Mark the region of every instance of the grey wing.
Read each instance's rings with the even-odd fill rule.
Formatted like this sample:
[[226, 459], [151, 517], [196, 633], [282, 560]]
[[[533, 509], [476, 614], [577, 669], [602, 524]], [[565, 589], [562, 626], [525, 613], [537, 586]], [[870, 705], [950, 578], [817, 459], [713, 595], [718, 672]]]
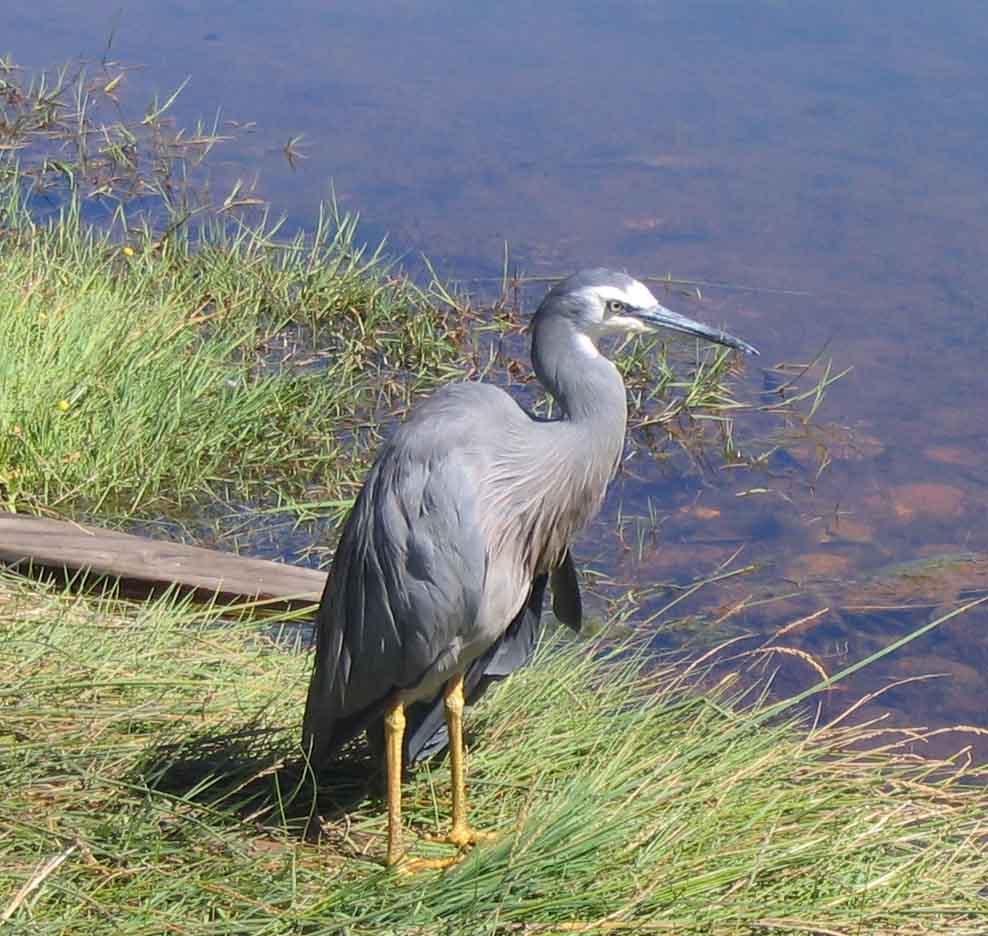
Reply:
[[[471, 664], [464, 677], [464, 690], [467, 705], [475, 704], [491, 684], [504, 678], [531, 660], [540, 632], [540, 622], [547, 576], [542, 574], [534, 582], [527, 602], [501, 637], [480, 657]], [[411, 765], [444, 751], [448, 745], [443, 694], [438, 692], [432, 700], [415, 704], [406, 713], [407, 722], [404, 753], [405, 763]], [[375, 727], [372, 742], [383, 751], [383, 724], [379, 723]]]
[[473, 511], [474, 499], [467, 474], [454, 459], [417, 457], [411, 445], [387, 448], [370, 473], [343, 531], [317, 618], [316, 650], [303, 727], [303, 744], [313, 764], [320, 767], [328, 755], [381, 716], [396, 691], [414, 688], [462, 643], [476, 617], [486, 575], [486, 547]]
[[[542, 575], [535, 579], [527, 602], [498, 641], [469, 667], [464, 680], [467, 705], [476, 703], [493, 682], [504, 678], [531, 661], [541, 630], [541, 616], [547, 580], [551, 581], [553, 610], [558, 619], [577, 632], [582, 628], [582, 603], [577, 575], [569, 549], [562, 561], [548, 576]], [[405, 746], [405, 763], [412, 764], [442, 752], [448, 745], [443, 698], [438, 694], [429, 702], [418, 703], [408, 710]], [[383, 725], [375, 728], [375, 738], [379, 746], [383, 737]]]

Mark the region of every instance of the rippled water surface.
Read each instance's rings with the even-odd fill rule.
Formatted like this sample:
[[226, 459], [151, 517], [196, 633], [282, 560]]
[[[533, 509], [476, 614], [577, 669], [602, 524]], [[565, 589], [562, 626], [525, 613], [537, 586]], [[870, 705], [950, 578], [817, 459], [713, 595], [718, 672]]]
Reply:
[[[600, 523], [577, 548], [581, 556], [636, 586], [712, 574], [740, 548], [732, 568], [759, 561], [763, 568], [702, 592], [709, 641], [746, 630], [768, 635], [806, 616], [779, 641], [806, 652], [831, 672], [988, 587], [988, 449], [985, 356], [988, 337], [988, 11], [977, 1], [795, 4], [769, 0], [472, 4], [233, 0], [162, 2], [37, 0], [6, 12], [0, 48], [26, 67], [105, 55], [145, 66], [127, 76], [133, 98], [168, 92], [192, 76], [176, 107], [180, 122], [215, 113], [255, 126], [213, 161], [218, 183], [249, 173], [274, 206], [305, 227], [333, 185], [342, 207], [360, 211], [368, 239], [388, 233], [396, 251], [430, 256], [442, 274], [482, 287], [499, 269], [505, 242], [524, 271], [543, 275], [599, 264], [705, 281], [702, 304], [667, 302], [752, 340], [764, 353], [743, 378], [750, 397], [763, 386], [762, 365], [809, 361], [822, 352], [853, 372], [832, 388], [818, 417], [819, 433], [788, 448], [758, 477], [650, 463], [646, 451], [634, 452]], [[924, 637], [830, 700], [836, 708], [862, 691], [928, 672], [947, 675], [890, 689], [870, 710], [920, 724], [988, 726], [988, 613], [977, 610]], [[815, 676], [795, 657], [785, 661], [779, 680], [802, 686]], [[972, 732], [940, 736], [947, 750], [969, 739], [985, 757], [988, 746]], [[290, 169], [282, 147], [299, 133], [306, 158]], [[817, 474], [823, 449], [830, 466]]]

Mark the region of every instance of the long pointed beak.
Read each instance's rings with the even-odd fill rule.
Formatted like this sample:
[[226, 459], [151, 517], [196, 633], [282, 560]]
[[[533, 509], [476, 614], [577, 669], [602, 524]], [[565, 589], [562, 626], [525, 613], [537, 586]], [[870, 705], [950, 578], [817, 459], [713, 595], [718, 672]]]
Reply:
[[648, 325], [660, 327], [687, 334], [740, 350], [752, 355], [759, 355], [758, 349], [746, 342], [731, 335], [688, 318], [657, 304], [652, 307], [633, 310], [632, 314]]

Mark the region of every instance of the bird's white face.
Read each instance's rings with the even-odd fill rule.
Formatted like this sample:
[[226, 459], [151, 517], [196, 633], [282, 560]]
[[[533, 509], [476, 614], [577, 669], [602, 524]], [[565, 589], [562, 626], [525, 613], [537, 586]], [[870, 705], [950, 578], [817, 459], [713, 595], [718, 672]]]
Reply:
[[637, 334], [650, 333], [658, 329], [669, 330], [741, 350], [756, 355], [757, 350], [745, 342], [717, 329], [693, 320], [662, 306], [644, 284], [623, 273], [600, 268], [582, 271], [557, 284], [547, 295], [536, 314], [536, 318], [557, 316], [575, 325], [576, 339], [586, 354], [596, 353], [598, 340], [607, 336], [625, 337]]
[[604, 285], [589, 287], [582, 291], [587, 307], [593, 309], [595, 329], [599, 335], [644, 333], [652, 331], [651, 327], [639, 317], [627, 313], [631, 310], [652, 308], [658, 305], [657, 299], [643, 283], [634, 280], [625, 288], [609, 285]]

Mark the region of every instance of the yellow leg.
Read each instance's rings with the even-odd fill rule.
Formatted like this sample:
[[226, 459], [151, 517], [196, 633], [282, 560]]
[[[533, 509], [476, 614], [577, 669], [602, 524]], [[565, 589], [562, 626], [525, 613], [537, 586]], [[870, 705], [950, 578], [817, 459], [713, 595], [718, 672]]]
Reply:
[[404, 705], [397, 700], [387, 711], [384, 718], [387, 770], [388, 828], [386, 865], [395, 866], [402, 856], [401, 798], [402, 764], [402, 753], [405, 729]]
[[463, 675], [457, 675], [447, 684], [444, 695], [445, 710], [450, 750], [452, 789], [452, 827], [449, 834], [450, 840], [459, 845], [467, 843], [457, 841], [468, 828], [466, 817], [466, 799], [463, 733], [463, 714], [465, 703], [463, 692]]
[[494, 834], [477, 831], [470, 826], [467, 820], [465, 775], [466, 771], [463, 738], [463, 720], [464, 700], [462, 675], [457, 675], [447, 685], [444, 696], [449, 742], [452, 787], [452, 826], [448, 834], [434, 839], [456, 845], [461, 848], [495, 838]]
[[[447, 684], [444, 695], [446, 720], [448, 729], [452, 782], [452, 804], [453, 822], [448, 835], [428, 838], [432, 841], [454, 844], [461, 850], [460, 854], [448, 858], [411, 860], [402, 863], [399, 870], [404, 873], [449, 868], [463, 859], [465, 847], [495, 838], [494, 833], [480, 832], [471, 828], [466, 819], [465, 765], [463, 739], [463, 717], [464, 701], [462, 676], [456, 676]], [[400, 759], [401, 747], [399, 743], [398, 754]]]

